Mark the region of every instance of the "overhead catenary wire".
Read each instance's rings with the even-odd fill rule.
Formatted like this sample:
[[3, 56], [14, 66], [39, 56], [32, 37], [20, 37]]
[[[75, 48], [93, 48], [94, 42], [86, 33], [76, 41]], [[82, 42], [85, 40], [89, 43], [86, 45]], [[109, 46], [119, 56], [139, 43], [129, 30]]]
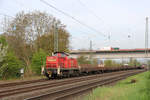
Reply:
[[6, 14], [0, 13], [0, 15], [9, 17], [14, 18], [16, 17], [11, 16]]
[[69, 14], [61, 10], [50, 4], [44, 0], [39, 0], [48, 6], [63, 14], [68, 17], [72, 19], [85, 27], [86, 27], [95, 32], [100, 34], [101, 35], [105, 37], [106, 35], [102, 33], [94, 28], [82, 22]]
[[[104, 22], [102, 18], [100, 17], [91, 9], [90, 8], [90, 7], [86, 5], [88, 4], [86, 4], [80, 0], [77, 0], [79, 4], [85, 8], [87, 8], [85, 9], [89, 11], [88, 12], [96, 18], [97, 18], [97, 19], [101, 24], [101, 21], [104, 25]], [[108, 41], [110, 38], [109, 37], [112, 37], [108, 34], [107, 38], [108, 37]], [[107, 26], [108, 28], [108, 25]]]
[[88, 11], [100, 21], [102, 21], [102, 19], [94, 12], [84, 3], [80, 0], [78, 0], [80, 4], [81, 5], [85, 7]]

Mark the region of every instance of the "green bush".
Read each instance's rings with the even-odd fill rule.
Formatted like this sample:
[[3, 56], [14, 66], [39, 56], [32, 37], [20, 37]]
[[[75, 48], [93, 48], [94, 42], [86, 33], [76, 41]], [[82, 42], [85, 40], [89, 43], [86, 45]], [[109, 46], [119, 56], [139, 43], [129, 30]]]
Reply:
[[150, 60], [148, 60], [147, 63], [148, 68], [150, 68]]
[[116, 62], [116, 61], [109, 60], [105, 60], [104, 63], [105, 66], [108, 67], [120, 67], [121, 65], [121, 64]]
[[87, 60], [89, 59], [84, 56], [81, 56], [78, 58], [77, 59], [79, 65], [86, 64], [91, 64], [90, 60]]
[[8, 44], [7, 43], [4, 35], [0, 35], [0, 44], [4, 45], [2, 46], [7, 46]]
[[41, 73], [41, 66], [44, 66], [46, 61], [46, 58], [47, 54], [43, 51], [45, 50], [40, 49], [38, 53], [37, 51], [34, 55], [33, 53], [32, 61], [32, 65], [31, 63], [32, 69], [32, 71], [36, 73], [34, 74], [40, 75]]
[[129, 64], [129, 66], [140, 66], [141, 65], [140, 62], [139, 63], [136, 59], [132, 59], [131, 57]]
[[1, 67], [5, 56], [6, 56], [8, 49], [8, 45], [4, 36], [2, 35], [0, 35], [0, 67]]
[[6, 56], [5, 55], [4, 60], [2, 66], [0, 68], [0, 77], [3, 79], [16, 78], [20, 76], [19, 73], [20, 75], [20, 70], [22, 67], [22, 65], [20, 61], [19, 62], [19, 58], [18, 60], [15, 55], [13, 54], [15, 53], [9, 52], [8, 52]]
[[108, 67], [112, 67], [113, 62], [111, 61], [113, 60], [105, 60], [104, 63], [104, 65]]

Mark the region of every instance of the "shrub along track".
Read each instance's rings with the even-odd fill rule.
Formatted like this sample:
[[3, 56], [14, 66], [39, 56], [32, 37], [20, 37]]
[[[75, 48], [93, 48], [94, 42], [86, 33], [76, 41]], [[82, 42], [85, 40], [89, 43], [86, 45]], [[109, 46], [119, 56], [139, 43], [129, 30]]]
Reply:
[[[19, 87], [3, 88], [0, 91], [0, 98], [2, 98], [7, 100], [11, 100], [13, 99], [18, 100], [22, 100], [25, 98], [29, 98], [26, 100], [49, 100], [53, 99], [52, 100], [64, 98], [67, 96], [86, 90], [90, 88], [92, 88], [99, 85], [102, 85], [110, 83], [124, 78], [129, 76], [132, 75], [136, 74], [140, 72], [143, 72], [143, 70], [129, 70], [127, 71], [122, 71], [110, 73], [100, 74], [87, 76], [71, 78], [59, 80], [49, 81], [35, 83], [28, 85], [30, 84], [23, 85]], [[42, 94], [42, 95], [39, 94], [43, 93]], [[40, 96], [37, 96], [38, 95]]]

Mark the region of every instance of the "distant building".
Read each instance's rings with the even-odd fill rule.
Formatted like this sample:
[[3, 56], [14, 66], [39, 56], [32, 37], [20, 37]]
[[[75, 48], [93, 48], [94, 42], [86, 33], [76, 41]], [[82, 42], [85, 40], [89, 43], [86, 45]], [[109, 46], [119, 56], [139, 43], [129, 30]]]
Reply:
[[115, 50], [119, 50], [119, 47], [104, 47], [99, 49], [102, 51], [110, 51]]

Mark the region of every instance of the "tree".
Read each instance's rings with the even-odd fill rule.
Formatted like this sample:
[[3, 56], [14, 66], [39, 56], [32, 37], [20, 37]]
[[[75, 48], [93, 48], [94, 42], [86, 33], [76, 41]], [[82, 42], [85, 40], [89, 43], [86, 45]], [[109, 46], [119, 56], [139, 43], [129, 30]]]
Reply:
[[6, 57], [7, 51], [8, 46], [5, 38], [3, 35], [0, 35], [0, 66], [1, 68], [5, 55]]
[[136, 59], [132, 59], [131, 57], [129, 64], [129, 66], [140, 66], [141, 65], [140, 62], [139, 63]]
[[59, 45], [59, 50], [62, 51], [68, 51], [69, 43], [69, 34], [66, 30], [65, 27], [60, 27], [63, 26], [64, 26], [61, 22], [54, 17], [46, 13], [43, 13], [38, 11], [34, 11], [34, 12], [27, 13], [21, 12], [16, 15], [15, 19], [11, 21], [10, 25], [7, 30], [5, 34], [6, 38], [8, 42], [9, 47], [13, 50], [15, 54], [24, 64], [27, 68], [25, 68], [29, 70], [28, 66], [32, 65], [31, 64], [32, 57], [35, 52], [39, 52], [40, 49], [42, 49], [47, 53], [52, 54], [50, 53], [54, 52], [54, 37], [53, 35], [56, 27], [55, 24], [57, 23], [58, 26], [59, 42], [62, 45]]
[[41, 73], [41, 66], [45, 65], [46, 59], [47, 54], [43, 51], [45, 50], [40, 49], [40, 51], [35, 53], [33, 56], [32, 61], [32, 71], [36, 73], [38, 75], [42, 74]]
[[8, 45], [6, 39], [4, 35], [0, 35], [0, 44], [4, 45], [3, 46], [3, 47]]
[[90, 64], [90, 62], [86, 57], [82, 55], [83, 56], [81, 56], [78, 58], [77, 59], [79, 65], [86, 64]]
[[[54, 34], [48, 33], [50, 34], [45, 34], [35, 40], [35, 42], [40, 41], [40, 48], [42, 49], [47, 53], [51, 55], [52, 53], [53, 51], [54, 53]], [[60, 31], [58, 31], [59, 36], [58, 37], [58, 45], [59, 43], [58, 47], [58, 51], [61, 52], [69, 52], [69, 35], [70, 37], [69, 33], [64, 30], [64, 32], [62, 31], [63, 29]]]
[[4, 58], [3, 64], [1, 68], [0, 69], [0, 77], [3, 79], [13, 78], [18, 77], [18, 76], [20, 72], [19, 73], [20, 69], [21, 67], [22, 69], [22, 65], [20, 61], [15, 57], [14, 53], [11, 52], [7, 53], [7, 54]]
[[150, 68], [150, 60], [147, 61], [148, 68]]
[[121, 65], [121, 64], [115, 61], [109, 60], [105, 60], [104, 63], [105, 66], [108, 67], [120, 67]]
[[104, 63], [105, 66], [108, 67], [112, 67], [113, 65], [113, 64], [112, 60], [105, 60]]
[[92, 59], [92, 65], [96, 65], [94, 66], [98, 65], [98, 60], [96, 59]]

